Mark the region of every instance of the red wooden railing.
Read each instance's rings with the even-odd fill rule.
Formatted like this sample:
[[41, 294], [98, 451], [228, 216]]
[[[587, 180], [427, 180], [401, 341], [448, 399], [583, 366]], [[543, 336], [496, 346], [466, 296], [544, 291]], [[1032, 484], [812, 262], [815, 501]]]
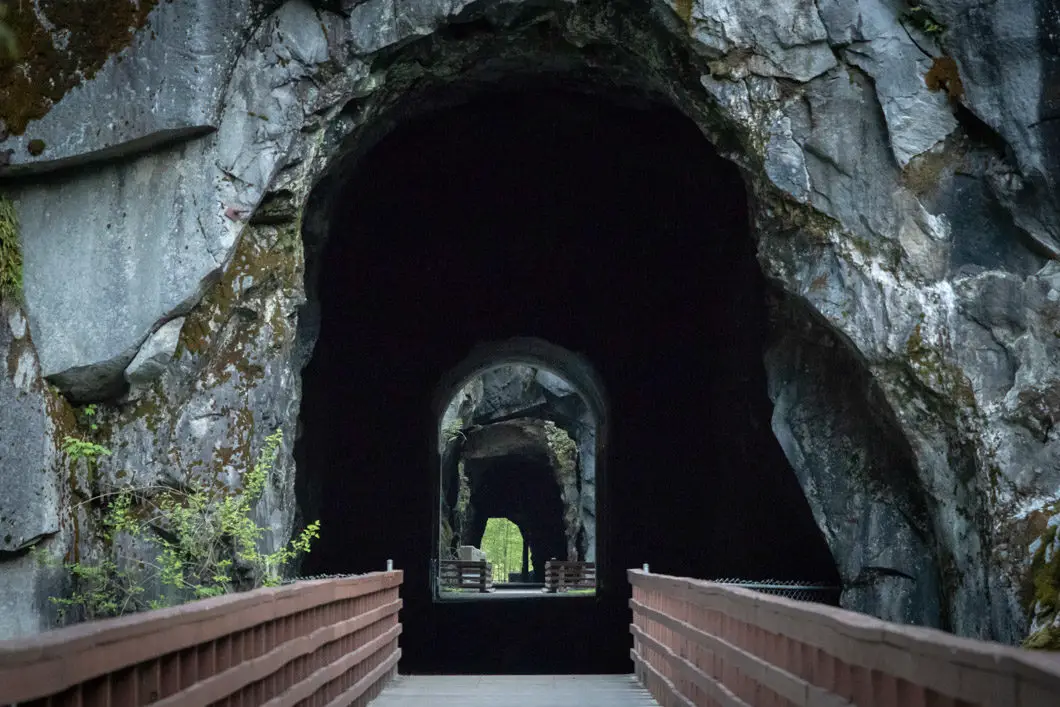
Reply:
[[993, 643], [961, 638], [936, 630], [892, 624], [862, 614], [703, 581], [631, 570], [628, 574], [632, 592], [634, 646], [631, 652], [636, 674], [662, 706], [788, 707], [857, 705], [861, 707], [1058, 707], [1060, 703], [1060, 658]]
[[571, 590], [596, 589], [596, 568], [595, 563], [585, 562], [549, 560], [546, 562], [545, 579], [545, 588], [549, 593], [563, 592]]
[[467, 589], [485, 593], [493, 591], [492, 565], [487, 560], [475, 561], [443, 560], [439, 562], [441, 581], [443, 589]]
[[177, 607], [77, 625], [18, 640], [0, 642], [0, 705], [63, 707], [131, 707], [147, 705], [191, 707], [261, 705], [277, 707], [341, 704], [363, 705], [379, 693], [398, 670], [402, 571], [392, 571], [345, 578], [302, 582], [195, 602]]

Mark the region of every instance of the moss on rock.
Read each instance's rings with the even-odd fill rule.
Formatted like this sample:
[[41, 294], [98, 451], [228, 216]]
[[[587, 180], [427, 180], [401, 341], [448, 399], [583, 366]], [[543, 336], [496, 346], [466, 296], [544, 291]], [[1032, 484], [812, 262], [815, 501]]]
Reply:
[[576, 480], [577, 450], [577, 445], [567, 432], [551, 421], [545, 421], [544, 427], [549, 449], [553, 458], [554, 468], [564, 483]]
[[946, 360], [940, 351], [941, 346], [931, 344], [925, 340], [922, 322], [916, 324], [906, 342], [906, 356], [917, 377], [937, 392], [945, 394], [948, 398], [969, 409], [974, 409], [977, 403], [974, 390], [968, 378], [960, 368]]
[[158, 0], [95, 0], [91, 2], [70, 2], [66, 0], [39, 0], [39, 2], [7, 2], [7, 23], [17, 48], [16, 56], [0, 56], [0, 118], [12, 134], [23, 134], [29, 121], [40, 119], [68, 92], [82, 82], [93, 78], [106, 61], [129, 45], [136, 31], [144, 26], [152, 9], [158, 4]]
[[1058, 534], [1060, 515], [1053, 515], [1043, 532], [1031, 546], [1032, 554], [1023, 596], [1031, 621], [1031, 633], [1024, 643], [1024, 647], [1045, 650], [1060, 650], [1060, 544]]
[[17, 215], [13, 203], [5, 197], [0, 196], [0, 300], [20, 298], [22, 290], [22, 254]]
[[[235, 372], [245, 378], [248, 385], [262, 376], [265, 370], [247, 357], [247, 342], [254, 340], [265, 326], [269, 326], [274, 334], [274, 345], [280, 345], [287, 329], [281, 308], [256, 307], [249, 304], [257, 296], [278, 289], [294, 288], [302, 277], [303, 269], [300, 234], [300, 218], [296, 217], [288, 224], [280, 227], [269, 225], [249, 226], [244, 230], [231, 263], [200, 303], [187, 317], [182, 328], [176, 355], [205, 355], [208, 351], [216, 382], [227, 381]], [[239, 315], [242, 320], [234, 329], [235, 337], [220, 336], [233, 317]], [[271, 318], [264, 319], [265, 313], [271, 313]]]
[[1023, 642], [1022, 647], [1034, 650], [1060, 651], [1060, 626], [1051, 625], [1043, 628], [1033, 633]]

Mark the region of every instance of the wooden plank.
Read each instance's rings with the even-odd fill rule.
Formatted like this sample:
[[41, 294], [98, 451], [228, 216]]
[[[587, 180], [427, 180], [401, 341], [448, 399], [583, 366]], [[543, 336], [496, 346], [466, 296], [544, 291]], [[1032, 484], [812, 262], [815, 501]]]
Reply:
[[630, 657], [641, 672], [650, 674], [654, 681], [667, 691], [667, 696], [671, 699], [663, 702], [675, 701], [687, 707], [696, 707], [692, 700], [680, 693], [672, 681], [667, 678], [645, 659], [634, 649], [630, 649]]
[[343, 693], [328, 703], [327, 707], [346, 707], [354, 702], [386, 676], [386, 674], [398, 664], [401, 654], [401, 649], [397, 648], [378, 666]]
[[[734, 666], [750, 678], [797, 705], [809, 704], [811, 694], [815, 699], [814, 704], [827, 705], [831, 707], [851, 707], [852, 703], [819, 687], [800, 677], [789, 672], [746, 650], [662, 612], [646, 606], [633, 599], [634, 611], [698, 644]], [[635, 634], [641, 631], [636, 629]]]
[[1052, 657], [995, 643], [956, 636], [934, 629], [894, 624], [848, 610], [793, 600], [717, 583], [630, 570], [626, 572], [635, 594], [650, 592], [676, 597], [707, 610], [721, 613], [735, 620], [776, 635], [786, 636], [811, 651], [817, 649], [853, 668], [878, 674], [887, 680], [899, 680], [971, 704], [981, 703], [985, 699], [1015, 703], [1021, 690], [1060, 694], [1060, 662]]
[[175, 607], [112, 619], [107, 619], [51, 631], [25, 639], [0, 641], [0, 703], [18, 703], [49, 696], [96, 678], [142, 662], [155, 659], [249, 629], [266, 622], [345, 599], [376, 593], [400, 585], [403, 577], [401, 570], [340, 579], [309, 581], [198, 601]]
[[643, 686], [631, 675], [452, 675], [448, 676], [400, 676], [390, 683], [384, 692], [371, 702], [371, 707], [659, 707], [657, 703]]
[[[726, 685], [710, 676], [693, 664], [678, 655], [667, 646], [647, 634], [636, 626], [631, 626], [631, 630], [640, 641], [665, 658], [671, 666], [693, 682], [712, 699], [725, 707], [751, 707], [731, 691]], [[639, 656], [641, 664], [650, 668], [657, 676], [663, 680], [683, 699], [691, 704], [687, 697], [681, 694], [670, 680], [663, 677], [655, 667], [637, 653], [634, 648], [630, 652]], [[804, 701], [796, 704], [803, 705]]]
[[361, 647], [330, 664], [318, 669], [277, 697], [265, 703], [262, 707], [290, 707], [312, 696], [324, 685], [336, 678], [381, 649], [399, 636], [402, 626], [398, 624], [383, 634]]
[[378, 622], [398, 612], [403, 604], [401, 599], [339, 623], [322, 627], [312, 633], [282, 644], [265, 655], [249, 661], [245, 661], [219, 674], [197, 683], [155, 704], [158, 707], [205, 707], [279, 671], [283, 666], [299, 657], [310, 654], [325, 644]]

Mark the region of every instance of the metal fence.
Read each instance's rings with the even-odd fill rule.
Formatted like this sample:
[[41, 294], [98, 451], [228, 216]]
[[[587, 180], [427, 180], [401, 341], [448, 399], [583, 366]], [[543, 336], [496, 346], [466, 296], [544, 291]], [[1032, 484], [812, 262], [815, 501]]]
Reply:
[[801, 601], [813, 602], [833, 606], [838, 606], [842, 588], [838, 586], [805, 581], [791, 581], [767, 579], [754, 581], [732, 578], [708, 580], [716, 583], [748, 589], [763, 593]]

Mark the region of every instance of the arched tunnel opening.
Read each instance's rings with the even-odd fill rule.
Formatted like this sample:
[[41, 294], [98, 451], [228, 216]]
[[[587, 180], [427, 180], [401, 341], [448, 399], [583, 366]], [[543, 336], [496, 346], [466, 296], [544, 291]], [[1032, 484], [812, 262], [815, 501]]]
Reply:
[[[516, 457], [509, 457], [468, 463], [468, 476], [477, 510], [467, 536], [473, 545], [480, 546], [488, 518], [507, 517], [520, 527], [534, 556], [540, 558], [565, 558], [567, 545], [563, 517], [564, 508], [548, 460], [535, 460]], [[531, 581], [544, 583], [544, 564], [539, 562]]]
[[[444, 379], [436, 392], [436, 406], [443, 406], [438, 427], [439, 510], [436, 579], [437, 598], [466, 600], [461, 575], [479, 570], [462, 562], [496, 559], [480, 544], [489, 519], [504, 515], [523, 529], [527, 550], [540, 561], [515, 579], [493, 571], [493, 590], [514, 590], [492, 593], [479, 591], [477, 599], [542, 597], [534, 589], [556, 594], [557, 586], [547, 587], [548, 562], [575, 563], [578, 593], [595, 590], [595, 565], [597, 554], [598, 489], [606, 473], [596, 461], [606, 441], [606, 393], [590, 365], [577, 354], [536, 338], [521, 338], [481, 346]], [[556, 371], [568, 368], [570, 377]]]
[[[745, 187], [736, 168], [718, 155], [692, 122], [673, 108], [656, 104], [632, 106], [569, 90], [496, 90], [399, 125], [364, 156], [338, 195], [313, 294], [319, 302], [319, 334], [304, 376], [297, 455], [299, 504], [306, 519], [320, 518], [323, 536], [303, 563], [303, 574], [378, 571], [389, 558], [405, 572], [402, 670], [408, 673], [608, 673], [630, 671], [626, 569], [648, 563], [656, 572], [704, 578], [778, 578], [838, 583], [835, 564], [771, 428], [763, 356], [768, 329], [767, 286], [756, 262]], [[599, 590], [595, 596], [558, 601], [434, 603], [430, 587], [438, 472], [432, 396], [440, 380], [478, 344], [522, 336], [536, 336], [586, 357], [607, 387], [610, 415], [599, 536]], [[510, 516], [500, 493], [490, 514]]]
[[486, 551], [494, 568], [494, 572], [508, 581], [521, 581], [534, 569], [533, 558], [523, 527], [509, 518], [499, 517], [490, 517], [482, 526], [482, 534], [478, 539], [479, 546]]

